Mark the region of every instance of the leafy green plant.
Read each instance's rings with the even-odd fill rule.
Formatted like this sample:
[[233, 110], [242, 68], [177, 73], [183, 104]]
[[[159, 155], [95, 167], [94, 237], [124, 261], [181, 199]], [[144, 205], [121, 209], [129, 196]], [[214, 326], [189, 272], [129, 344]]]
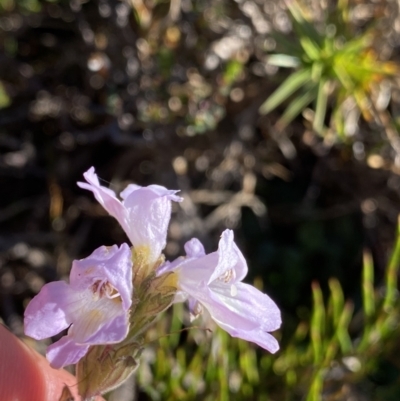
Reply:
[[314, 111], [312, 121], [313, 130], [322, 135], [327, 133], [325, 122], [330, 103], [333, 103], [329, 126], [342, 138], [346, 135], [344, 106], [349, 99], [353, 100], [366, 121], [377, 121], [389, 128], [392, 120], [381, 112], [376, 104], [375, 95], [380, 83], [384, 80], [393, 77], [399, 73], [399, 66], [393, 62], [379, 60], [375, 47], [374, 38], [378, 32], [374, 27], [359, 34], [352, 27], [349, 18], [349, 8], [347, 0], [339, 0], [336, 13], [331, 14], [326, 10], [327, 15], [323, 25], [324, 29], [318, 29], [315, 24], [307, 19], [305, 13], [296, 1], [288, 1], [288, 9], [292, 17], [295, 37], [289, 40], [284, 34], [274, 33], [277, 45], [283, 48], [284, 53], [271, 55], [268, 59], [269, 64], [281, 67], [292, 67], [296, 69], [261, 106], [260, 113], [267, 114], [290, 98], [290, 102], [276, 124], [278, 130], [282, 130], [312, 103]]

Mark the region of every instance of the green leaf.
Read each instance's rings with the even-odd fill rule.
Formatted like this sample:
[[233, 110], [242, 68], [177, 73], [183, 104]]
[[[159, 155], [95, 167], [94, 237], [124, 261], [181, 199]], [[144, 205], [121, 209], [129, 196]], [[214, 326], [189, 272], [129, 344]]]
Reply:
[[342, 62], [335, 62], [333, 66], [332, 67], [333, 72], [335, 73], [338, 80], [350, 95], [354, 88], [354, 84], [351, 78], [348, 74], [345, 67], [344, 62], [340, 61]]
[[238, 78], [243, 70], [243, 64], [240, 62], [236, 60], [232, 60], [227, 63], [223, 76], [225, 84], [229, 86], [233, 84]]
[[292, 1], [288, 4], [288, 8], [294, 20], [294, 27], [295, 29], [301, 37], [306, 37], [318, 47], [321, 47], [323, 41], [323, 37], [318, 33], [313, 24], [307, 21], [303, 12], [299, 5], [296, 1]]
[[390, 311], [394, 304], [397, 297], [397, 280], [398, 272], [400, 264], [400, 215], [398, 218], [397, 232], [397, 236], [395, 246], [386, 271], [386, 275], [385, 279], [386, 283], [386, 293], [384, 301], [383, 310], [387, 312]]
[[315, 99], [316, 95], [315, 87], [312, 88], [292, 101], [276, 124], [279, 130], [283, 130], [295, 118]]
[[331, 300], [333, 312], [333, 326], [336, 327], [339, 323], [340, 316], [343, 310], [344, 303], [344, 299], [343, 292], [341, 286], [339, 282], [336, 278], [331, 278], [328, 283], [330, 289], [331, 295]]
[[373, 319], [375, 315], [375, 303], [374, 280], [374, 268], [371, 254], [367, 251], [364, 251], [363, 260], [362, 292], [363, 298], [364, 329], [361, 340], [357, 348], [358, 352], [363, 352], [367, 349], [370, 344], [371, 340], [371, 335], [373, 324], [374, 324]]
[[363, 289], [363, 309], [365, 318], [368, 320], [372, 318], [375, 312], [375, 304], [374, 281], [374, 268], [371, 254], [367, 251], [364, 251], [363, 262], [362, 291]]
[[313, 303], [313, 313], [311, 319], [311, 324], [310, 328], [311, 340], [313, 350], [314, 358], [314, 363], [317, 365], [322, 361], [323, 357], [323, 343], [325, 331], [325, 308], [321, 289], [318, 283], [314, 282], [312, 285]]
[[313, 61], [321, 59], [321, 49], [317, 44], [317, 43], [307, 36], [301, 36], [300, 39], [301, 46], [303, 47], [304, 51], [309, 58], [309, 59]]
[[371, 43], [373, 39], [373, 36], [371, 32], [366, 32], [361, 36], [357, 38], [354, 38], [346, 43], [340, 51], [343, 55], [357, 55], [368, 48], [368, 47]]
[[312, 380], [309, 391], [307, 396], [306, 401], [318, 401], [322, 400], [322, 396], [323, 388], [324, 377], [323, 373], [321, 369], [318, 369], [315, 374]]
[[284, 50], [282, 51], [285, 53], [295, 57], [300, 58], [303, 54], [304, 53], [302, 48], [298, 42], [297, 41], [289, 40], [288, 37], [278, 32], [272, 32], [271, 37], [275, 40], [277, 45], [277, 49], [280, 51]]
[[315, 114], [313, 124], [313, 128], [317, 133], [321, 134], [323, 133], [324, 121], [326, 113], [328, 96], [327, 86], [329, 81], [324, 80], [320, 80], [318, 87], [318, 93], [317, 97]]
[[269, 56], [267, 60], [268, 64], [280, 67], [291, 68], [295, 68], [299, 66], [300, 64], [299, 58], [284, 54], [275, 54], [270, 56]]
[[354, 305], [350, 302], [346, 302], [341, 315], [340, 318], [337, 329], [337, 337], [340, 344], [342, 353], [344, 354], [352, 352], [353, 347], [351, 339], [348, 330], [351, 319], [353, 315]]
[[342, 109], [343, 108], [343, 104], [346, 99], [347, 94], [344, 88], [342, 88], [336, 92], [336, 103], [333, 109], [331, 117], [330, 127], [334, 127], [337, 135], [343, 140], [345, 140], [345, 126], [344, 117]]
[[262, 105], [258, 111], [262, 114], [266, 114], [273, 110], [278, 106], [297, 90], [302, 86], [306, 84], [311, 78], [311, 70], [307, 69], [303, 69], [294, 73], [287, 78], [273, 93]]

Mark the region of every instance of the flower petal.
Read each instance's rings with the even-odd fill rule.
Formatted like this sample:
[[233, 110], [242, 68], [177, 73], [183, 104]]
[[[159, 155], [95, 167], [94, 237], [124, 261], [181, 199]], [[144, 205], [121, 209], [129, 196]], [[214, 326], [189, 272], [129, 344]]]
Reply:
[[115, 192], [105, 187], [100, 185], [98, 177], [95, 173], [94, 167], [91, 167], [88, 171], [84, 173], [84, 177], [88, 183], [82, 182], [78, 182], [77, 185], [82, 188], [87, 190], [92, 191], [96, 199], [110, 215], [117, 219], [117, 220], [124, 230], [128, 235], [129, 227], [128, 214], [124, 206], [116, 196]]
[[215, 321], [219, 326], [226, 331], [233, 337], [240, 338], [247, 341], [253, 342], [272, 353], [278, 352], [279, 348], [279, 344], [277, 340], [270, 334], [260, 329], [257, 329], [252, 331], [238, 330], [221, 322]]
[[218, 253], [218, 262], [215, 268], [213, 273], [209, 279], [208, 284], [222, 276], [231, 269], [235, 272], [234, 277], [234, 282], [243, 280], [242, 279], [246, 276], [248, 271], [247, 264], [242, 254], [234, 242], [234, 235], [232, 230], [226, 230], [222, 233], [217, 253]]
[[171, 214], [171, 200], [180, 201], [180, 197], [173, 195], [178, 191], [170, 191], [163, 187], [154, 185], [146, 187], [141, 187], [131, 184], [120, 194], [124, 199], [123, 203], [128, 213], [128, 218], [131, 223], [127, 234], [134, 247], [147, 246], [150, 251], [150, 262], [154, 262], [160, 255], [162, 250], [165, 246], [168, 226]]
[[78, 289], [85, 289], [90, 287], [97, 281], [107, 280], [120, 294], [123, 304], [124, 309], [128, 310], [132, 302], [132, 293], [133, 289], [132, 282], [132, 265], [131, 250], [127, 244], [123, 244], [119, 247], [116, 245], [109, 247], [102, 246], [98, 248], [87, 258], [80, 260], [74, 260], [70, 276], [70, 283], [73, 288]]
[[191, 282], [194, 286], [196, 282], [205, 281], [208, 285], [219, 279], [223, 279], [223, 276], [231, 270], [234, 272], [232, 279], [228, 280], [232, 283], [242, 280], [248, 271], [247, 264], [242, 254], [236, 245], [233, 240], [233, 234], [232, 230], [225, 230], [221, 237], [218, 250], [205, 256], [204, 248], [200, 241], [194, 238], [185, 244], [185, 250], [187, 254], [187, 258], [178, 258], [170, 264], [163, 266], [164, 271], [179, 271], [180, 283]]
[[24, 316], [25, 334], [31, 337], [39, 340], [53, 336], [65, 329], [73, 322], [68, 318], [62, 304], [61, 300], [69, 297], [71, 290], [68, 284], [62, 281], [45, 284], [42, 288], [39, 294], [34, 297], [28, 305], [25, 311]]
[[197, 258], [202, 257], [206, 255], [204, 248], [204, 247], [200, 241], [196, 238], [192, 238], [191, 240], [185, 243], [184, 247], [187, 257], [192, 258]]
[[186, 292], [191, 300], [195, 299], [203, 305], [208, 311], [215, 322], [234, 337], [238, 337], [255, 342], [264, 348], [272, 352], [276, 351], [277, 342], [265, 332], [276, 330], [281, 326], [281, 319], [280, 312], [277, 306], [267, 295], [262, 293], [255, 288], [247, 284], [241, 283], [230, 284], [216, 280], [210, 287], [204, 282], [185, 282], [182, 286], [182, 290]]
[[[190, 288], [186, 286], [182, 289], [189, 294], [189, 299], [193, 298], [202, 304], [209, 312], [213, 320], [214, 320], [218, 323], [222, 323], [234, 327], [240, 327], [244, 330], [255, 330], [260, 326], [253, 318], [248, 319], [242, 308], [237, 310], [229, 306], [224, 304], [224, 300], [211, 289], [204, 283], [197, 283], [197, 287]], [[227, 297], [230, 293], [230, 285], [226, 285]]]
[[162, 186], [156, 185], [151, 185], [144, 187], [134, 184], [129, 184], [120, 194], [121, 198], [125, 200], [135, 191], [143, 188], [151, 190], [157, 197], [167, 197], [171, 201], [180, 202], [184, 201], [182, 197], [175, 195], [177, 193], [181, 191], [177, 190], [169, 190]]
[[174, 271], [178, 272], [179, 276], [179, 286], [183, 287], [185, 283], [189, 283], [189, 286], [196, 286], [200, 282], [209, 282], [210, 278], [214, 271], [218, 263], [218, 252], [214, 252], [199, 258], [179, 258], [174, 261], [168, 265], [168, 268], [164, 271]]
[[80, 290], [71, 291], [69, 298], [59, 301], [64, 309], [69, 321], [74, 322], [69, 330], [68, 334], [75, 342], [83, 344], [84, 343], [94, 344], [111, 343], [117, 342], [123, 340], [127, 334], [129, 325], [128, 320], [128, 313], [124, 310], [120, 297], [111, 299], [104, 296], [100, 297], [90, 289]]
[[[278, 329], [281, 324], [281, 317], [280, 310], [270, 297], [249, 284], [239, 282], [231, 285], [221, 282], [214, 282], [210, 289], [213, 294], [212, 303], [208, 302], [207, 308], [213, 317], [222, 322], [227, 318], [226, 323], [234, 327], [241, 328], [248, 330], [252, 327], [258, 327], [264, 331], [273, 331]], [[226, 312], [221, 314], [221, 305], [225, 306]], [[232, 285], [234, 288], [234, 293], [232, 296]], [[231, 317], [233, 312], [236, 317]]]
[[96, 176], [93, 166], [83, 175], [88, 183], [78, 182], [79, 187], [92, 191], [95, 197], [98, 201], [107, 211], [111, 215], [117, 219], [133, 245], [136, 247], [145, 246], [149, 249], [150, 255], [150, 263], [158, 259], [166, 243], [166, 238], [168, 225], [171, 213], [171, 201], [179, 202], [183, 199], [175, 194], [180, 191], [170, 190], [158, 185], [151, 185], [147, 187], [141, 187], [137, 185], [131, 184], [120, 194], [124, 202], [121, 202], [113, 191], [100, 185], [97, 175]]
[[90, 346], [91, 345], [84, 345], [75, 343], [69, 336], [64, 336], [63, 338], [48, 347], [46, 352], [46, 356], [52, 367], [57, 369], [69, 365], [77, 363], [87, 352]]

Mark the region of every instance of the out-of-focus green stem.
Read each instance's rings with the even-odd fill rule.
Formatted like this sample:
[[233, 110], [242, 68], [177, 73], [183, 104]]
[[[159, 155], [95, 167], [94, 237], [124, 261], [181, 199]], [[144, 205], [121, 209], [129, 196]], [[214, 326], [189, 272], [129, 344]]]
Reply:
[[375, 304], [374, 281], [374, 268], [372, 259], [371, 255], [368, 251], [364, 251], [363, 262], [362, 290], [363, 292], [363, 307], [366, 325], [370, 325], [370, 321], [375, 313]]
[[336, 278], [331, 278], [328, 283], [331, 294], [331, 299], [333, 318], [333, 325], [336, 326], [339, 324], [339, 320], [343, 310], [344, 300], [343, 292], [341, 286], [339, 282]]
[[386, 275], [385, 279], [386, 283], [386, 293], [383, 306], [383, 310], [388, 313], [394, 305], [396, 299], [397, 289], [397, 279], [398, 271], [400, 263], [400, 215], [398, 219], [397, 231], [397, 235], [394, 250], [390, 259], [389, 264], [386, 271]]
[[312, 346], [314, 354], [314, 364], [317, 365], [320, 363], [323, 357], [323, 344], [322, 344], [324, 332], [325, 320], [325, 310], [321, 288], [317, 282], [312, 282], [313, 306], [313, 314], [311, 320], [311, 328], [310, 330]]

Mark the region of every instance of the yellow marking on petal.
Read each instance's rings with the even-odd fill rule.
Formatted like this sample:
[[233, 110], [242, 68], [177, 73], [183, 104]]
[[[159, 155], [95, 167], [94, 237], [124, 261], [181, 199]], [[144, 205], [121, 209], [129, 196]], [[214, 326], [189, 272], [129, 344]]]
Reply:
[[87, 338], [87, 336], [92, 334], [97, 328], [102, 321], [104, 321], [104, 314], [101, 310], [97, 309], [93, 309], [89, 310], [83, 311], [82, 319], [81, 319], [73, 324], [70, 329], [70, 334], [77, 339], [82, 339]]
[[132, 248], [133, 274], [133, 278], [135, 286], [139, 286], [142, 281], [156, 269], [155, 264], [151, 260], [151, 247], [146, 245], [137, 246]]
[[101, 319], [103, 318], [103, 314], [100, 310], [96, 309], [93, 309], [88, 312], [89, 318], [89, 319], [96, 320]]
[[137, 246], [132, 248], [132, 260], [134, 264], [135, 265], [141, 267], [139, 266], [144, 266], [149, 264], [151, 254], [151, 250], [150, 246], [144, 245], [140, 245], [142, 246]]

